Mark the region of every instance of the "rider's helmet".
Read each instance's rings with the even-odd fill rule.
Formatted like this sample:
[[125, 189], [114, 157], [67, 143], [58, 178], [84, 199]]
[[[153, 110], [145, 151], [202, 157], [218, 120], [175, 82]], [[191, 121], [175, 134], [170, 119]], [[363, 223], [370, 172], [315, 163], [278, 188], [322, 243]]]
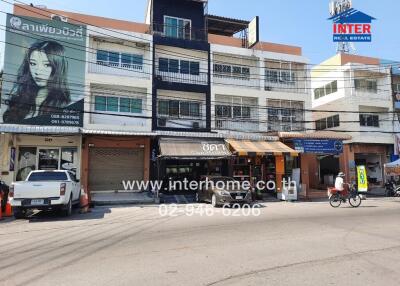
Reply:
[[339, 172], [338, 177], [345, 177], [345, 174], [343, 172]]

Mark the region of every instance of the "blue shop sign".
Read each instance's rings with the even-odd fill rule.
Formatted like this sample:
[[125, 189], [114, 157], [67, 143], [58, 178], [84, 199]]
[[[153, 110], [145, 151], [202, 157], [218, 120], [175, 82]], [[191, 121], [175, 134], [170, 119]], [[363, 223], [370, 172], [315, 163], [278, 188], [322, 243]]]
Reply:
[[296, 151], [303, 153], [328, 154], [341, 154], [343, 151], [343, 142], [342, 140], [320, 139], [295, 139], [294, 142], [294, 146]]

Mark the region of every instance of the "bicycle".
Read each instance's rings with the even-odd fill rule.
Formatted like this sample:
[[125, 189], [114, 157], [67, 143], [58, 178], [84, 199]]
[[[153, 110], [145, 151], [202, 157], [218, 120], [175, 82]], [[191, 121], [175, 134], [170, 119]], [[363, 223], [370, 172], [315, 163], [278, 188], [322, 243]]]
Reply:
[[330, 189], [328, 190], [330, 194], [329, 201], [330, 205], [334, 208], [338, 208], [343, 203], [341, 202], [346, 203], [348, 199], [348, 201], [351, 206], [355, 208], [359, 207], [361, 205], [362, 199], [360, 195], [359, 196], [358, 191], [354, 184], [347, 184], [349, 187], [349, 191], [343, 190], [344, 191], [339, 191], [335, 189]]

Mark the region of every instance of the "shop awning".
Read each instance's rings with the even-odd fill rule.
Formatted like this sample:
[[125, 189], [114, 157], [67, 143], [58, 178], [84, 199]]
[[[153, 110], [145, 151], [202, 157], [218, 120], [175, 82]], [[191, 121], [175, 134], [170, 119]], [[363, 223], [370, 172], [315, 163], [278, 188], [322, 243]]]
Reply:
[[32, 125], [12, 124], [0, 124], [0, 132], [6, 133], [29, 134], [77, 134], [81, 133], [79, 127], [75, 127], [53, 126], [38, 126]]
[[160, 152], [160, 159], [192, 159], [196, 160], [207, 159], [213, 159], [226, 158], [232, 156], [232, 154], [229, 150], [224, 141], [225, 140], [204, 139], [176, 138], [161, 138], [159, 142]]
[[273, 155], [277, 156], [278, 155], [289, 154], [292, 156], [298, 156], [298, 152], [294, 150], [282, 143], [278, 141], [272, 142], [263, 141], [259, 141], [241, 140], [227, 139], [226, 141], [238, 156], [258, 156]]
[[400, 175], [400, 158], [399, 160], [390, 163], [384, 164], [385, 174], [391, 176], [396, 176]]

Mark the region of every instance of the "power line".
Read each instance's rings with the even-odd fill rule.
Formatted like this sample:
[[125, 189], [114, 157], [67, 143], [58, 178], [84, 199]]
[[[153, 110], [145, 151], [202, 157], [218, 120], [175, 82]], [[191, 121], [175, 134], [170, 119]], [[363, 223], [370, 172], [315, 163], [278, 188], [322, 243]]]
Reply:
[[[254, 108], [258, 110], [283, 110], [307, 112], [318, 113], [339, 113], [362, 114], [397, 114], [397, 111], [381, 111], [383, 112], [375, 111], [371, 112], [353, 111], [324, 110], [295, 108], [291, 107], [282, 107], [272, 106], [266, 105], [266, 106], [247, 104], [236, 104], [232, 102], [213, 100], [210, 102], [215, 105], [226, 105], [247, 107]], [[131, 90], [120, 90], [112, 88], [109, 89], [101, 87], [102, 88], [96, 87], [92, 90], [87, 92], [85, 91], [74, 89], [69, 89], [75, 92], [84, 96], [88, 95], [89, 96], [99, 94], [107, 96], [112, 95], [123, 97], [124, 94], [111, 94], [108, 92], [122, 92], [124, 93], [129, 92], [133, 95], [139, 95], [152, 96], [152, 93], [147, 93]], [[195, 99], [189, 97], [175, 96], [169, 95], [165, 96], [161, 95], [162, 96], [158, 96], [158, 100], [165, 100], [172, 99], [183, 100], [181, 99], [188, 100], [194, 102], [199, 102], [203, 103], [207, 100], [203, 100]], [[5, 79], [2, 80], [5, 82], [10, 82], [8, 83], [18, 84], [18, 81], [12, 81]], [[76, 84], [75, 85], [79, 86], [92, 88], [92, 85]], [[267, 98], [267, 100], [281, 100], [274, 98]], [[304, 101], [286, 100], [292, 102], [302, 102]], [[250, 98], [246, 97], [246, 99], [258, 99], [256, 98]], [[8, 94], [10, 94], [12, 90], [8, 90]], [[84, 103], [95, 104], [91, 102], [86, 102]], [[147, 111], [151, 111], [150, 109]]]
[[[215, 116], [215, 120], [232, 122], [234, 119], [234, 122], [247, 122], [250, 120], [255, 122], [253, 123], [264, 123], [269, 124], [278, 123], [282, 125], [293, 124], [300, 124], [315, 123], [317, 120], [299, 120], [291, 121], [286, 123], [281, 120], [276, 121], [268, 120], [254, 119], [250, 118], [230, 117], [232, 118], [225, 117], [221, 117]], [[341, 120], [340, 123], [360, 123], [360, 120]], [[389, 119], [390, 120], [384, 119], [379, 119], [379, 122], [393, 122], [393, 120]], [[192, 120], [201, 120], [203, 116], [199, 114], [199, 117], [193, 117]], [[292, 110], [289, 108], [276, 108], [276, 110]], [[84, 102], [85, 104], [96, 105], [96, 103], [92, 102]], [[151, 112], [153, 110], [141, 107], [143, 111], [144, 110]], [[366, 112], [356, 112], [362, 114], [370, 114], [372, 113]], [[4, 100], [9, 106], [11, 100]], [[185, 120], [179, 117], [171, 120]], [[382, 112], [378, 114], [389, 114], [389, 112]], [[104, 113], [104, 115], [114, 115], [109, 113]], [[135, 116], [133, 117], [143, 118], [143, 116]], [[34, 106], [33, 104], [28, 105], [27, 103], [23, 105]], [[291, 117], [294, 115], [289, 115], [285, 117]], [[149, 119], [153, 117], [144, 117]], [[95, 114], [99, 114], [97, 111]], [[159, 117], [163, 117], [162, 115]]]
[[[307, 82], [307, 83], [311, 82], [311, 78], [315, 83], [315, 79], [328, 79], [326, 80], [321, 80], [321, 82], [326, 83], [330, 80], [332, 80], [332, 77], [328, 77], [304, 76], [295, 75], [295, 82]], [[242, 76], [244, 77], [236, 76], [240, 79], [253, 80], [261, 80], [271, 78], [269, 75], [253, 74], [253, 76]], [[38, 34], [31, 32], [24, 32], [27, 34], [35, 35], [39, 37], [36, 37], [25, 35], [24, 36], [37, 40], [39, 40], [43, 38], [46, 39], [54, 40], [54, 38]], [[95, 53], [90, 51], [91, 50], [99, 51], [95, 49], [87, 46], [88, 51], [86, 50], [74, 48], [66, 45], [64, 46], [78, 51], [97, 55], [96, 51]], [[362, 76], [360, 77], [353, 77], [353, 79], [375, 79], [389, 77], [391, 76], [387, 72], [385, 76], [377, 77]], [[285, 69], [269, 67], [262, 68], [267, 71], [269, 70], [284, 71], [295, 71], [295, 69]], [[152, 60], [143, 58], [143, 65], [151, 66], [156, 63]], [[12, 42], [0, 41], [10, 45], [18, 46], [25, 49], [29, 49], [29, 47], [22, 46]], [[118, 66], [112, 66], [111, 68], [120, 70], [131, 71], [131, 69]], [[1, 28], [1, 30], [20, 35], [19, 33], [9, 30], [5, 28]], [[208, 69], [201, 69], [200, 67], [199, 72], [206, 74], [208, 73]], [[369, 67], [367, 71], [374, 71], [375, 68], [382, 69], [378, 67]], [[93, 64], [97, 64], [97, 61], [93, 62], [86, 60], [85, 62]], [[300, 69], [297, 71], [301, 71], [307, 74], [307, 69]], [[73, 60], [84, 61], [81, 59], [67, 57]], [[337, 79], [335, 80], [341, 82], [341, 81], [346, 82], [346, 79]], [[64, 43], [70, 43], [62, 40], [56, 40]], [[86, 46], [75, 44], [82, 47], [86, 48]], [[365, 68], [360, 68], [360, 70], [365, 71]], [[352, 71], [357, 71], [357, 69], [352, 69]], [[330, 72], [334, 72], [334, 70], [329, 70]], [[220, 73], [216, 73], [217, 77]], [[222, 77], [225, 73], [221, 73]], [[1, 25], [0, 26], [6, 27], [7, 26]], [[151, 75], [151, 73], [145, 73]], [[292, 87], [286, 87], [289, 89]], [[227, 62], [223, 62], [226, 64]], [[151, 63], [144, 63], [149, 62]]]
[[[53, 38], [40, 35], [30, 32], [24, 32], [26, 33], [41, 36], [39, 37], [44, 38], [53, 39]], [[267, 76], [265, 75], [258, 75], [258, 77], [253, 79], [267, 78]], [[85, 48], [85, 53], [87, 47], [82, 45], [74, 44], [75, 45]], [[282, 70], [281, 68], [265, 68], [267, 69], [271, 69]], [[307, 70], [303, 69], [300, 69], [300, 71], [304, 72]], [[306, 77], [302, 77], [306, 79], [310, 79], [309, 78], [307, 75]], [[150, 61], [151, 60], [145, 59], [142, 60]], [[369, 67], [369, 70], [373, 69], [371, 68], [373, 67]], [[293, 71], [295, 69], [290, 69], [290, 71]], [[295, 77], [299, 78], [303, 78], [298, 76]], [[59, 40], [59, 41], [64, 42], [66, 41]], [[89, 47], [87, 48], [90, 49], [95, 50]], [[136, 47], [131, 47], [136, 49], [138, 48]], [[40, 24], [42, 24], [39, 22], [35, 22]], [[16, 32], [10, 31], [8, 31], [14, 33]], [[199, 59], [203, 60], [205, 59], [201, 58]], [[362, 77], [363, 80], [366, 77]], [[89, 51], [87, 52], [92, 53], [94, 52], [89, 52]], [[378, 66], [379, 70], [381, 69]], [[6, 12], [0, 11], [4, 13]], [[121, 39], [119, 40], [123, 40], [125, 39]], [[68, 44], [72, 44], [70, 43], [68, 42]], [[314, 79], [317, 77], [313, 77]], [[326, 77], [322, 77], [320, 78], [324, 78]], [[329, 78], [331, 77], [327, 77], [325, 78]], [[299, 82], [298, 79], [297, 82]], [[34, 38], [37, 39], [39, 38]], [[152, 64], [147, 64], [150, 65]], [[364, 70], [366, 69], [361, 69]], [[328, 70], [331, 71], [333, 70]], [[4, 26], [3, 24], [2, 26]], [[31, 38], [33, 38], [32, 36]], [[81, 51], [83, 51], [82, 49]], [[150, 51], [149, 49], [148, 51]], [[224, 63], [226, 63], [225, 61]], [[116, 66], [115, 68], [117, 68]], [[374, 68], [376, 68], [375, 66]], [[298, 89], [297, 87], [296, 89]], [[208, 70], [207, 71], [208, 73]], [[251, 80], [251, 77], [250, 78]]]
[[[95, 25], [76, 19], [69, 17], [69, 19], [73, 20], [73, 21], [105, 30], [110, 32], [119, 34], [137, 39], [150, 43], [153, 41], [149, 40], [148, 40], [129, 34], [117, 30], [113, 30], [105, 27], [102, 27]], [[20, 8], [26, 10], [35, 14], [40, 15], [44, 17], [48, 17], [48, 15], [44, 14], [38, 12], [23, 6], [19, 5]], [[86, 29], [89, 31], [93, 31], [93, 32], [108, 36], [108, 37], [121, 40], [121, 39], [110, 35], [111, 34], [107, 34], [97, 31], [92, 30], [90, 29]], [[49, 13], [49, 11], [45, 9], [39, 8], [41, 7], [33, 7], [37, 10], [43, 11], [47, 13]], [[184, 54], [181, 55], [188, 56], [190, 56], [188, 58], [204, 60], [204, 59]], [[15, 0], [14, 1], [26, 6], [30, 6], [28, 4], [21, 1]], [[229, 55], [229, 57], [243, 60], [243, 57], [236, 57], [232, 55]], [[395, 64], [399, 64], [400, 62], [394, 62], [396, 61], [386, 65], [388, 66], [395, 65]], [[11, 5], [15, 5], [5, 0], [4, 0], [0, 0]], [[312, 65], [319, 66], [322, 64], [303, 64], [306, 65]], [[171, 51], [162, 49], [163, 48], [158, 48], [158, 50], [163, 50], [168, 52], [172, 52]], [[328, 65], [331, 66], [343, 67], [343, 65]], [[171, 55], [181, 54], [178, 51]], [[258, 69], [258, 66], [254, 66], [252, 67], [257, 67]], [[130, 40], [129, 40], [127, 41], [134, 42]], [[324, 66], [329, 66], [327, 65], [321, 65]], [[122, 39], [122, 40], [126, 40], [127, 39]], [[317, 70], [320, 71], [322, 70]]]
[[[98, 112], [94, 111], [90, 111], [72, 110], [74, 111], [81, 114], [93, 114], [113, 116], [133, 118], [147, 119], [151, 119], [153, 117], [147, 116], [139, 116], [122, 114], [114, 113], [114, 114]], [[371, 130], [335, 130], [326, 130], [329, 131], [337, 132], [352, 133], [372, 133], [393, 134], [398, 134], [398, 132], [385, 131]], [[60, 111], [52, 111], [52, 114], [66, 114], [63, 112], [65, 108], [61, 108], [49, 106], [44, 106]], [[295, 129], [291, 131], [293, 132], [304, 131], [321, 131], [321, 130], [309, 128], [298, 128], [300, 129]], [[238, 132], [238, 131], [246, 133], [246, 131], [235, 129], [234, 129], [225, 128], [220, 131], [233, 131]], [[182, 123], [176, 122], [174, 122], [174, 124], [186, 127], [190, 127], [189, 126]], [[264, 133], [266, 132], [260, 131], [251, 131], [248, 133]], [[30, 104], [24, 103], [23, 105], [29, 106], [33, 106]], [[4, 104], [8, 105], [8, 102], [4, 102]]]
[[[229, 84], [225, 84], [212, 81], [211, 84], [230, 86], [234, 86], [250, 88], [258, 88], [259, 90], [260, 86], [259, 85], [255, 86], [240, 84], [235, 84], [233, 83]], [[278, 89], [283, 90], [314, 90], [317, 88], [305, 87], [307, 86], [301, 87], [283, 87], [279, 86]], [[76, 61], [92, 64], [97, 64], [97, 62], [92, 62], [85, 60], [73, 58], [66, 56], [64, 56], [65, 58]], [[0, 39], [0, 42], [26, 49], [30, 49], [29, 48], [24, 46], [13, 43], [5, 42], [7, 41], [1, 41]], [[132, 70], [127, 68], [115, 67], [112, 68], [133, 72], [132, 71]], [[152, 73], [143, 71], [142, 73], [150, 76], [154, 75]], [[381, 85], [377, 85], [377, 87], [384, 86], [393, 86], [390, 84], [385, 84]], [[378, 91], [389, 92], [393, 92], [390, 90], [380, 90]], [[341, 87], [337, 87], [337, 89], [342, 89], [346, 90], [347, 88], [346, 87], [342, 88]], [[167, 76], [167, 78], [175, 78], [172, 76]], [[257, 78], [257, 80], [261, 80], [263, 79]], [[362, 79], [369, 79], [367, 78], [359, 78]], [[368, 78], [371, 79], [378, 79], [376, 78]], [[272, 85], [275, 82], [271, 82]], [[348, 81], [344, 80], [342, 80], [346, 82]]]

